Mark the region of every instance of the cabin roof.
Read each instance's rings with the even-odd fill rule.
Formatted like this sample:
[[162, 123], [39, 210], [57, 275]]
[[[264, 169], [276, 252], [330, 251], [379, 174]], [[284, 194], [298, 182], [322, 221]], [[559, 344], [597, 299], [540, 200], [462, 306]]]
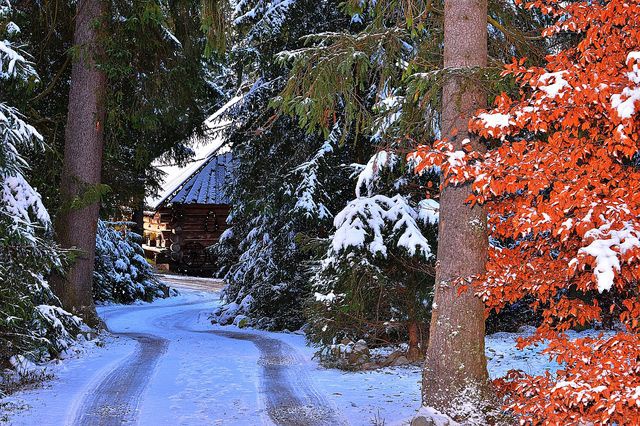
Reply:
[[175, 203], [194, 204], [198, 203], [209, 204], [229, 204], [224, 188], [229, 181], [229, 175], [232, 170], [232, 155], [227, 146], [225, 146], [224, 129], [230, 125], [230, 121], [225, 118], [227, 111], [243, 100], [242, 96], [236, 96], [204, 122], [209, 131], [210, 137], [205, 139], [204, 143], [196, 143], [194, 149], [195, 155], [193, 160], [182, 166], [155, 164], [156, 167], [165, 173], [160, 194], [148, 196], [144, 203], [154, 211], [163, 206]]
[[233, 157], [231, 152], [213, 154], [205, 163], [184, 181], [185, 182], [159, 204], [163, 205], [174, 204], [229, 204], [229, 200], [225, 190], [230, 178], [233, 167]]

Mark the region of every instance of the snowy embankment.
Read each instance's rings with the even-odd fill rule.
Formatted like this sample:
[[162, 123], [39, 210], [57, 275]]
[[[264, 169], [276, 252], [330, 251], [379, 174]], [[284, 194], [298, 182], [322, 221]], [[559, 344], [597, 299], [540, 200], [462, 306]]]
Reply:
[[[347, 424], [356, 425], [401, 423], [403, 419], [411, 418], [420, 404], [420, 369], [416, 367], [400, 367], [364, 372], [345, 372], [323, 368], [313, 359], [314, 349], [305, 346], [304, 336], [293, 333], [273, 333], [210, 325], [207, 316], [219, 303], [217, 292], [183, 289], [181, 296], [140, 305], [103, 307], [98, 310], [114, 335], [103, 339], [103, 345], [85, 344], [82, 352], [48, 368], [56, 377], [39, 389], [20, 392], [0, 402], [8, 410], [9, 423], [17, 425], [48, 425], [135, 422], [142, 425], [199, 425], [289, 424], [292, 416], [311, 416], [312, 424]], [[519, 368], [531, 373], [554, 367], [532, 349], [521, 352], [514, 349], [515, 334], [500, 333], [487, 338], [487, 350], [492, 378], [500, 376], [510, 369]]]

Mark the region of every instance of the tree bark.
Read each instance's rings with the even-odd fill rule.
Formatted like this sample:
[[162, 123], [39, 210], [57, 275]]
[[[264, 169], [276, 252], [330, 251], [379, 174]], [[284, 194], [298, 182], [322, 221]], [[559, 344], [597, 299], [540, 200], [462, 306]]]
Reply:
[[420, 343], [420, 334], [418, 324], [416, 320], [411, 320], [407, 322], [408, 337], [409, 343], [408, 341], [409, 349], [408, 347], [407, 357], [409, 361], [414, 362], [422, 358]]
[[[442, 413], [464, 423], [470, 414], [460, 407], [476, 407], [476, 411], [483, 410], [492, 393], [488, 376], [484, 348], [485, 328], [484, 305], [471, 289], [459, 294], [461, 280], [484, 273], [488, 252], [488, 237], [485, 211], [479, 206], [470, 207], [465, 201], [472, 192], [471, 184], [456, 187], [447, 186], [443, 189], [440, 200], [440, 215], [436, 273], [436, 283], [429, 342], [423, 374], [423, 406], [435, 408]], [[487, 63], [487, 0], [446, 0], [444, 23], [444, 69], [479, 67], [485, 67]], [[443, 87], [442, 136], [449, 139], [457, 150], [461, 149], [462, 141], [468, 138], [474, 149], [483, 151], [484, 147], [475, 136], [468, 133], [468, 121], [475, 111], [486, 105], [486, 95], [482, 88], [468, 78], [448, 76]]]
[[54, 290], [65, 308], [84, 319], [90, 325], [96, 326], [100, 324], [95, 308], [92, 292], [97, 223], [100, 205], [97, 197], [88, 195], [97, 191], [101, 181], [103, 146], [103, 128], [105, 109], [106, 75], [96, 67], [96, 59], [102, 52], [99, 44], [100, 20], [104, 17], [105, 5], [102, 0], [78, 0], [75, 21], [74, 45], [78, 50], [78, 55], [72, 66], [72, 72], [65, 140], [64, 159], [60, 191], [63, 208], [57, 216], [55, 224], [59, 242], [64, 249], [75, 249], [78, 254], [66, 276], [55, 276], [52, 280]]
[[136, 202], [132, 214], [132, 221], [135, 225], [133, 231], [143, 237], [144, 242], [144, 199], [139, 200], [141, 201]]

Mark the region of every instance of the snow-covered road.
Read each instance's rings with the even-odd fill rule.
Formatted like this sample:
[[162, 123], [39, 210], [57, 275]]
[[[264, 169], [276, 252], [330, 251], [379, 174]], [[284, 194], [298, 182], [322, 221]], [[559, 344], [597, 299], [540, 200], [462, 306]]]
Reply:
[[[259, 334], [235, 330], [215, 330], [207, 321], [201, 321], [212, 311], [212, 304], [217, 304], [218, 296], [213, 292], [203, 292], [201, 283], [195, 291], [192, 284], [182, 290], [185, 295], [179, 302], [169, 305], [152, 305], [136, 309], [114, 308], [102, 310], [101, 314], [111, 332], [116, 335], [135, 340], [137, 344], [136, 350], [104, 378], [97, 386], [86, 393], [73, 416], [75, 425], [118, 425], [132, 422], [145, 420], [145, 410], [147, 403], [162, 391], [154, 379], [177, 369], [171, 356], [177, 350], [176, 346], [200, 349], [190, 354], [184, 353], [182, 363], [187, 359], [197, 364], [199, 357], [205, 365], [213, 358], [226, 365], [226, 359], [233, 355], [240, 356], [238, 351], [227, 351], [230, 345], [238, 346], [243, 354], [248, 342], [259, 350], [253, 373], [259, 375], [258, 390], [262, 400], [256, 407], [264, 406], [268, 420], [280, 425], [334, 425], [343, 423], [334, 412], [334, 408], [315, 389], [312, 382], [305, 373], [302, 359], [294, 348], [278, 339]], [[155, 408], [147, 419], [156, 421], [159, 408]], [[254, 413], [256, 418], [265, 417], [265, 412]], [[200, 391], [207, 389], [212, 384], [204, 384]], [[171, 399], [176, 402], [181, 399], [173, 395]], [[176, 375], [176, 382], [181, 382], [182, 377]], [[222, 354], [218, 348], [226, 348]], [[211, 349], [202, 351], [202, 346]], [[197, 390], [195, 385], [190, 391]], [[211, 419], [202, 417], [202, 421]]]
[[[155, 426], [252, 425], [405, 425], [420, 405], [421, 368], [414, 366], [390, 368], [364, 372], [345, 372], [321, 367], [313, 357], [315, 350], [306, 346], [304, 336], [293, 333], [273, 333], [212, 325], [207, 317], [219, 304], [220, 284], [200, 279], [163, 278], [181, 290], [180, 296], [148, 304], [100, 307], [99, 312], [113, 334], [98, 341], [86, 342], [82, 350], [46, 367], [55, 377], [39, 388], [20, 392], [0, 401], [0, 421], [19, 426], [108, 425], [134, 424]], [[531, 333], [526, 329], [519, 333], [496, 333], [486, 338], [489, 373], [493, 378], [503, 376], [509, 369], [520, 369], [531, 374], [541, 374], [546, 370], [552, 372], [560, 366], [540, 355], [541, 347], [529, 347], [522, 351], [516, 349], [515, 338]]]
[[129, 424], [152, 425], [336, 425], [344, 424], [365, 425], [386, 420], [388, 424], [411, 416], [419, 404], [419, 370], [404, 369], [364, 373], [347, 373], [321, 368], [313, 358], [313, 350], [304, 346], [304, 337], [300, 335], [243, 330], [233, 327], [217, 327], [210, 324], [207, 317], [219, 303], [217, 292], [202, 283], [181, 289], [181, 296], [142, 305], [101, 307], [99, 312], [112, 333], [103, 347], [94, 347], [51, 368], [55, 378], [43, 388], [19, 393], [9, 398], [13, 410], [8, 423], [18, 425], [114, 425]]
[[234, 331], [211, 331], [211, 333], [228, 338], [252, 342], [260, 350], [260, 358], [258, 362], [261, 367], [261, 375], [260, 386], [265, 399], [268, 415], [275, 424], [287, 426], [304, 425], [335, 425], [346, 424], [345, 420], [340, 418], [326, 398], [319, 393], [304, 368], [304, 360], [293, 347], [277, 339], [251, 333], [245, 333]]
[[164, 354], [168, 345], [168, 340], [149, 334], [124, 333], [120, 336], [126, 336], [136, 341], [138, 345], [134, 353], [115, 368], [99, 383], [85, 395], [83, 401], [76, 409], [74, 424], [81, 425], [119, 425], [125, 423], [130, 423], [136, 420], [136, 409], [139, 405], [141, 396], [148, 383], [149, 372], [155, 370], [158, 359]]

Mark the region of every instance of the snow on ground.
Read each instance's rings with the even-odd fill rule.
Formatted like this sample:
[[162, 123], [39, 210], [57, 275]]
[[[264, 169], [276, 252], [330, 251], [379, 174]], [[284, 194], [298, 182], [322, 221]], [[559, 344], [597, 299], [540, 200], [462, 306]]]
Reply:
[[18, 393], [0, 400], [0, 424], [4, 420], [13, 425], [61, 425], [65, 424], [66, 413], [71, 409], [74, 402], [68, 398], [75, 394], [82, 393], [92, 388], [96, 378], [102, 377], [135, 350], [135, 342], [130, 340], [116, 337], [106, 337], [101, 340], [102, 347], [97, 346], [95, 342], [88, 342], [83, 349], [67, 359], [60, 362], [52, 363], [45, 368], [46, 372], [54, 375], [54, 379], [33, 390]]
[[[328, 401], [336, 407], [338, 413], [342, 414], [350, 425], [367, 425], [382, 424], [381, 419], [385, 420], [384, 424], [393, 424], [412, 417], [421, 404], [420, 392], [421, 372], [419, 366], [385, 368], [376, 371], [350, 372], [324, 368], [320, 366], [314, 357], [315, 349], [305, 345], [305, 336], [293, 333], [278, 333], [276, 337], [295, 348], [301, 354], [318, 391], [323, 394]], [[259, 332], [266, 335], [272, 335], [275, 333]]]
[[[207, 317], [219, 303], [219, 293], [199, 285], [196, 290], [183, 288], [180, 296], [148, 304], [100, 307], [99, 312], [114, 335], [103, 340], [103, 347], [88, 342], [80, 354], [48, 367], [55, 377], [41, 388], [17, 393], [1, 402], [26, 409], [11, 412], [9, 423], [15, 425], [39, 425], [94, 424], [96, 416], [113, 416], [143, 425], [225, 425], [270, 424], [279, 415], [272, 406], [288, 399], [301, 400], [291, 404], [320, 404], [323, 416], [328, 411], [337, 424], [365, 425], [378, 424], [401, 424], [404, 419], [411, 418], [420, 404], [420, 368], [415, 366], [390, 368], [364, 372], [345, 372], [321, 367], [313, 357], [314, 349], [306, 346], [304, 336], [294, 333], [274, 333], [210, 325]], [[539, 349], [514, 350], [516, 334], [499, 333], [486, 338], [491, 376], [498, 377], [510, 369], [519, 368], [531, 373], [558, 367], [537, 355]], [[117, 386], [112, 403], [109, 386]]]

